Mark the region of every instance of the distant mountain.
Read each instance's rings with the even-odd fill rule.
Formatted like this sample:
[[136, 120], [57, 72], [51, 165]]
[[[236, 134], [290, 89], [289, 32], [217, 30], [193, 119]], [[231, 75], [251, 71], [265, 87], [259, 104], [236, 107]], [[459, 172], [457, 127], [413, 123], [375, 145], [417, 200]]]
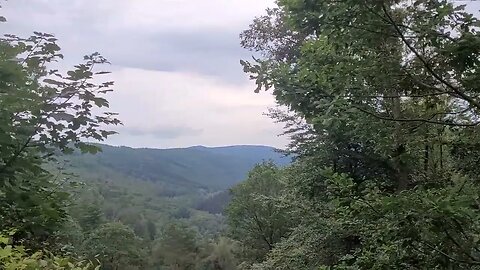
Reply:
[[290, 159], [285, 157], [274, 148], [266, 146], [243, 146], [212, 147], [196, 146], [187, 148], [169, 149], [149, 149], [145, 148], [139, 149], [101, 145], [103, 151], [95, 155], [74, 155], [68, 158], [74, 171], [94, 175], [96, 171], [102, 172], [102, 178], [109, 178], [109, 171], [113, 178], [123, 176], [130, 179], [135, 179], [177, 187], [188, 188], [203, 188], [209, 190], [224, 190], [245, 179], [250, 169], [256, 164], [265, 160], [272, 160], [279, 165], [289, 164]]

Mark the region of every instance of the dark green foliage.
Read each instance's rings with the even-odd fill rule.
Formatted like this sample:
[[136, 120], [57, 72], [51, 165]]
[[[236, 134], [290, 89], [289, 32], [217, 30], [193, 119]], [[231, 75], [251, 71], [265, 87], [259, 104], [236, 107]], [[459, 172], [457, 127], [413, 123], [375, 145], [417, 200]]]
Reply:
[[102, 269], [109, 270], [118, 270], [123, 269], [127, 270], [134, 269], [144, 269], [146, 257], [142, 240], [136, 236], [134, 232], [129, 228], [121, 223], [117, 222], [113, 223], [107, 223], [102, 225], [88, 235], [83, 244], [83, 249], [85, 253], [89, 258], [93, 259], [97, 258], [101, 265]]
[[[163, 189], [161, 183], [146, 181], [142, 179], [134, 178], [110, 169], [101, 167], [97, 171], [86, 170], [74, 163], [68, 170], [75, 174], [72, 179], [84, 182], [79, 188], [74, 189], [75, 200], [69, 209], [69, 213], [75, 218], [75, 222], [81, 224], [80, 232], [86, 237], [98, 231], [102, 224], [119, 221], [133, 231], [135, 236], [142, 239], [142, 247], [145, 251], [144, 257], [145, 263], [141, 269], [160, 269], [167, 267], [161, 256], [168, 256], [173, 260], [185, 260], [182, 252], [166, 254], [158, 248], [165, 239], [165, 233], [171, 224], [177, 222], [184, 224], [179, 231], [186, 230], [188, 237], [192, 233], [195, 237], [190, 241], [197, 249], [195, 256], [188, 260], [199, 269], [208, 269], [201, 266], [208, 263], [205, 259], [211, 255], [214, 244], [214, 240], [223, 229], [223, 216], [215, 215], [193, 209], [199, 200], [203, 200], [207, 195], [201, 190], [197, 190], [192, 187], [175, 196], [167, 195], [158, 191]], [[85, 246], [75, 241], [71, 241], [77, 252], [84, 249], [83, 253], [92, 255], [99, 251], [95, 246]], [[171, 237], [169, 241], [182, 240]]]
[[68, 199], [68, 194], [62, 191], [57, 191], [58, 183], [55, 183], [47, 173], [37, 175], [30, 175], [28, 181], [24, 178], [27, 174], [17, 178], [15, 184], [3, 188], [0, 195], [0, 223], [3, 228], [16, 228], [17, 232], [14, 236], [14, 239], [31, 248], [51, 248], [55, 241], [54, 233], [62, 227], [63, 223], [67, 217], [66, 209], [66, 203]]
[[200, 255], [200, 248], [197, 242], [197, 237], [196, 233], [186, 226], [182, 224], [168, 224], [162, 231], [160, 236], [153, 249], [153, 254], [152, 258], [154, 262], [158, 262], [162, 265], [168, 266], [171, 269], [184, 269], [186, 270], [195, 269], [198, 258]]
[[151, 265], [161, 267], [158, 269], [171, 269], [186, 270], [190, 269], [201, 270], [233, 270], [237, 269], [238, 261], [236, 257], [239, 251], [238, 245], [230, 239], [223, 237], [215, 239], [203, 239], [193, 230], [184, 224], [180, 223], [171, 223], [164, 227], [159, 238], [155, 242], [152, 250]]
[[175, 219], [187, 219], [191, 217], [191, 211], [188, 209], [184, 207], [182, 207], [178, 209], [172, 214], [172, 217]]
[[108, 107], [108, 103], [103, 97], [110, 89], [112, 82], [94, 84], [96, 66], [108, 63], [98, 52], [84, 57], [85, 62], [76, 66], [65, 75], [56, 70], [48, 70], [49, 63], [63, 59], [54, 36], [42, 33], [37, 33], [29, 38], [22, 38], [12, 35], [8, 35], [0, 39], [0, 207], [0, 225], [4, 228], [16, 228], [17, 234], [13, 237], [28, 247], [44, 247], [53, 243], [55, 233], [67, 218], [66, 207], [69, 197], [62, 186], [62, 179], [47, 170], [45, 164], [56, 157], [60, 153], [70, 153], [74, 147], [84, 152], [96, 152], [98, 148], [85, 144], [82, 140], [91, 139], [102, 140], [114, 133], [99, 127], [120, 124], [113, 113], [103, 111], [102, 107]]
[[261, 261], [265, 256], [288, 232], [290, 224], [289, 209], [282, 206], [280, 201], [284, 191], [284, 186], [281, 169], [269, 161], [256, 166], [250, 173], [246, 181], [231, 189], [232, 199], [226, 210], [227, 220], [231, 233], [232, 238], [242, 243], [245, 248], [246, 258], [252, 262]]
[[81, 203], [78, 215], [77, 220], [82, 229], [86, 232], [90, 232], [96, 229], [102, 224], [104, 219], [102, 210], [98, 205], [92, 204], [82, 204]]
[[[98, 260], [103, 269], [225, 269], [306, 269], [480, 269], [479, 155], [480, 73], [480, 22], [460, 5], [444, 0], [384, 1], [277, 0], [277, 6], [255, 21], [242, 35], [242, 46], [253, 51], [259, 58], [241, 63], [257, 84], [256, 92], [271, 89], [276, 99], [288, 111], [272, 110], [270, 116], [286, 125], [285, 134], [291, 136], [290, 152], [296, 160], [290, 166], [280, 167], [289, 162], [272, 148], [249, 146], [157, 150], [85, 144], [91, 139], [102, 140], [114, 133], [99, 127], [119, 123], [114, 114], [101, 111], [109, 106], [104, 94], [111, 91], [112, 82], [98, 83], [94, 67], [108, 62], [97, 53], [85, 57], [85, 62], [65, 74], [48, 69], [50, 63], [63, 58], [53, 35], [38, 33], [27, 39], [9, 35], [0, 40], [0, 226], [17, 228], [12, 235], [14, 246], [0, 236], [0, 268], [17, 264], [35, 267], [58, 262], [73, 269], [86, 269], [90, 266], [68, 264], [67, 259], [34, 251], [47, 249], [70, 256]], [[52, 169], [64, 162], [71, 163], [55, 175]], [[79, 154], [99, 152], [99, 146], [105, 151], [95, 156]], [[225, 222], [221, 213], [227, 202]], [[254, 165], [267, 158], [275, 161]], [[18, 248], [18, 242], [30, 249]], [[73, 179], [83, 183], [75, 186]], [[65, 159], [61, 154], [73, 154]]]
[[207, 250], [209, 253], [207, 257], [203, 259], [201, 263], [201, 267], [197, 267], [197, 269], [212, 270], [233, 270], [237, 269], [238, 260], [235, 257], [238, 248], [236, 244], [231, 240], [227, 238], [221, 237], [214, 243], [210, 244]]
[[292, 137], [291, 151], [297, 154], [295, 165], [285, 170], [285, 194], [278, 204], [288, 208], [295, 221], [290, 234], [279, 241], [260, 264], [252, 265], [251, 269], [477, 269], [480, 261], [478, 234], [478, 196], [479, 180], [477, 171], [478, 119], [480, 108], [478, 81], [479, 45], [478, 19], [452, 1], [421, 0], [415, 1], [307, 1], [278, 0], [276, 8], [268, 11], [266, 16], [258, 18], [242, 36], [242, 45], [261, 55], [252, 62], [241, 61], [245, 70], [258, 85], [257, 91], [271, 88], [278, 102], [288, 108], [292, 113], [271, 112], [273, 117], [286, 124], [286, 133]]
[[[97, 72], [97, 66], [108, 63], [100, 54], [96, 53], [84, 57], [84, 63], [76, 65], [74, 69], [65, 73], [50, 69], [53, 62], [61, 61], [63, 57], [53, 35], [37, 32], [27, 39], [8, 34], [0, 39], [0, 227], [4, 230], [11, 230], [10, 240], [2, 237], [1, 245], [2, 257], [0, 264], [2, 269], [94, 269], [89, 263], [78, 263], [65, 257], [54, 255], [44, 250], [71, 256], [79, 256], [78, 248], [84, 237], [82, 230], [76, 221], [69, 216], [68, 208], [71, 201], [70, 191], [74, 183], [69, 182], [61, 172], [53, 173], [53, 162], [62, 154], [68, 154], [77, 149], [82, 152], [96, 153], [99, 148], [83, 142], [87, 140], [103, 140], [116, 132], [105, 130], [110, 125], [116, 125], [120, 123], [113, 113], [103, 110], [109, 107], [104, 95], [111, 91], [112, 82], [99, 82], [98, 76], [107, 72]], [[94, 214], [85, 219], [94, 222]]]
[[199, 210], [208, 212], [212, 214], [220, 214], [224, 213], [225, 208], [229, 203], [231, 200], [231, 193], [228, 191], [220, 191], [222, 192], [215, 193], [198, 203], [195, 208]]

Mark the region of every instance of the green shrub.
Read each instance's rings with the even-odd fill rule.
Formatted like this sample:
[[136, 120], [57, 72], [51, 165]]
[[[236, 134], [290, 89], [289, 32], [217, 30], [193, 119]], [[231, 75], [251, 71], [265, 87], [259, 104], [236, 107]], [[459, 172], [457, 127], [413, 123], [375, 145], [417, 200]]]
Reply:
[[9, 270], [35, 270], [39, 269], [58, 270], [96, 270], [100, 269], [100, 266], [94, 267], [92, 263], [84, 261], [76, 261], [70, 258], [57, 256], [46, 251], [38, 251], [31, 253], [22, 246], [15, 246], [10, 244], [10, 238], [0, 234], [0, 269]]

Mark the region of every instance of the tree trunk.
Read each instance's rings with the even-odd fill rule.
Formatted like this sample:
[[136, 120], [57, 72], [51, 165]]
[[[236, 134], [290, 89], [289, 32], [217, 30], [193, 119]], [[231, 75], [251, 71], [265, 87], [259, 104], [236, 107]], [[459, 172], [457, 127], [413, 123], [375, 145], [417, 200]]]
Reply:
[[[406, 164], [402, 160], [403, 155], [406, 151], [405, 138], [403, 131], [402, 122], [395, 122], [394, 139], [394, 147], [393, 162], [395, 169], [396, 173], [395, 180], [397, 187], [397, 191], [401, 191], [407, 189], [410, 183], [409, 179], [409, 175]], [[401, 97], [396, 97], [392, 99], [392, 111], [394, 119], [401, 119], [402, 115], [401, 104]], [[392, 96], [400, 96], [400, 91], [394, 91], [395, 94]]]

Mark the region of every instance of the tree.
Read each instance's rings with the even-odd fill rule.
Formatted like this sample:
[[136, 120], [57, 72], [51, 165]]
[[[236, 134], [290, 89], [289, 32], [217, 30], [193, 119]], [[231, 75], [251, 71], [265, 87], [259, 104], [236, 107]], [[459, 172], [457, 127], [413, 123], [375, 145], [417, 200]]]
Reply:
[[79, 205], [79, 207], [83, 207], [82, 208], [77, 219], [79, 224], [86, 233], [90, 232], [98, 228], [104, 221], [103, 213], [101, 208], [97, 205], [93, 204], [87, 204], [85, 205]]
[[65, 209], [69, 195], [59, 186], [66, 180], [52, 174], [46, 170], [44, 164], [55, 157], [59, 152], [70, 153], [77, 147], [83, 152], [97, 152], [98, 148], [83, 142], [87, 139], [101, 140], [115, 133], [102, 128], [120, 123], [113, 112], [101, 112], [109, 106], [103, 95], [111, 91], [112, 82], [94, 83], [96, 77], [107, 72], [95, 72], [96, 66], [108, 63], [102, 56], [96, 53], [85, 57], [85, 63], [78, 65], [64, 76], [59, 71], [49, 69], [52, 63], [64, 58], [54, 36], [36, 32], [34, 36], [25, 39], [10, 34], [0, 40], [0, 199], [0, 223], [3, 228], [17, 228], [17, 234], [14, 239], [22, 240], [24, 245], [45, 245], [48, 239], [53, 241], [52, 237], [67, 216]]
[[143, 243], [142, 239], [138, 238], [130, 228], [118, 222], [108, 223], [102, 225], [91, 233], [84, 242], [83, 249], [86, 256], [93, 259], [97, 258], [100, 262], [102, 269], [110, 270], [133, 269], [142, 269], [145, 265], [145, 256]]
[[284, 185], [281, 178], [282, 176], [281, 169], [277, 168], [272, 162], [265, 162], [255, 166], [249, 174], [246, 180], [233, 188], [231, 189], [232, 199], [226, 210], [227, 218], [232, 238], [238, 241], [244, 246], [247, 253], [247, 257], [254, 262], [262, 259], [288, 231], [290, 226], [288, 213], [288, 209], [283, 208], [279, 201], [280, 197], [282, 196]]
[[238, 248], [235, 243], [231, 240], [224, 237], [220, 237], [217, 241], [211, 244], [208, 249], [209, 254], [202, 262], [202, 269], [209, 270], [237, 270], [237, 261], [235, 257], [236, 249]]
[[256, 19], [249, 29], [242, 34], [242, 45], [261, 56], [252, 62], [242, 61], [245, 70], [258, 84], [257, 91], [271, 88], [278, 102], [292, 111], [291, 115], [274, 112], [278, 120], [286, 123], [288, 131], [294, 140], [293, 149], [297, 154], [296, 175], [288, 176], [287, 196], [281, 201], [302, 217], [288, 235], [269, 252], [265, 261], [255, 266], [260, 269], [392, 269], [474, 269], [479, 262], [478, 243], [474, 238], [478, 229], [476, 199], [479, 180], [474, 168], [478, 144], [479, 87], [471, 81], [478, 80], [479, 46], [478, 19], [464, 10], [464, 6], [441, 0], [395, 1], [302, 1], [280, 0], [277, 8], [267, 11], [267, 15]]
[[196, 233], [185, 225], [179, 223], [177, 224], [173, 223], [166, 226], [163, 230], [160, 237], [155, 245], [154, 245], [152, 253], [153, 264], [166, 266], [173, 270], [180, 269], [185, 270], [194, 269], [199, 260], [199, 247], [197, 243], [197, 237]]

